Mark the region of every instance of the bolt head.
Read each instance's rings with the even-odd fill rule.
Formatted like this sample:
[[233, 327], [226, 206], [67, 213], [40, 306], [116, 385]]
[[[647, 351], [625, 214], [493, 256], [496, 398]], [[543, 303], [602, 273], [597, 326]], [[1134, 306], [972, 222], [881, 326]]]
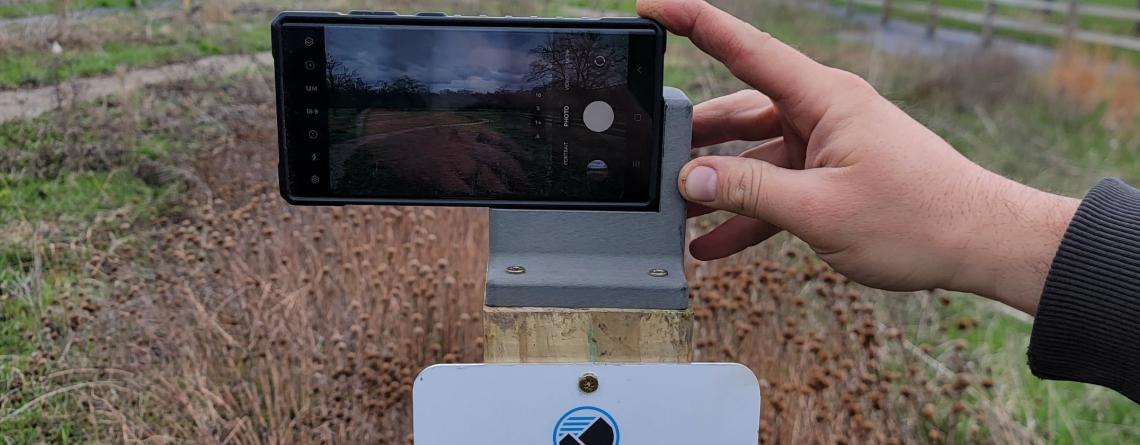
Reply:
[[510, 274], [522, 274], [526, 271], [524, 267], [520, 265], [513, 265], [505, 268], [505, 271]]
[[585, 373], [580, 377], [578, 382], [578, 386], [581, 391], [585, 393], [592, 393], [596, 391], [599, 387], [599, 382], [595, 374], [589, 373]]
[[664, 269], [660, 268], [654, 268], [649, 271], [649, 275], [655, 277], [663, 277], [668, 276], [668, 271]]

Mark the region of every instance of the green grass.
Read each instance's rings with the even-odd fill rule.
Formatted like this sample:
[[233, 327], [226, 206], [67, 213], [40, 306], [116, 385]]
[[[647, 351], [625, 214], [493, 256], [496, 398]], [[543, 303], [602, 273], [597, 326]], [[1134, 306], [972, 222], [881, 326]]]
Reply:
[[[38, 15], [45, 15], [57, 13], [56, 1], [48, 0], [30, 1], [18, 0], [12, 4], [0, 5], [0, 18], [14, 18]], [[136, 6], [134, 0], [71, 0], [70, 11], [73, 12], [96, 8], [111, 8], [132, 9]], [[151, 3], [156, 0], [142, 0], [143, 4]]]
[[902, 100], [905, 109], [973, 160], [1006, 176], [1036, 187], [1079, 197], [1101, 176], [1119, 176], [1132, 183], [1140, 183], [1140, 139], [1134, 134], [1118, 134], [1105, 129], [1101, 112], [1056, 113], [1045, 100], [1039, 105], [1003, 103], [956, 111], [947, 105]]
[[0, 60], [0, 89], [27, 86], [38, 86], [78, 77], [109, 73], [117, 69], [152, 66], [215, 55], [266, 51], [270, 49], [269, 27], [264, 24], [252, 23], [236, 23], [213, 26], [199, 32], [197, 36], [175, 42], [136, 43], [106, 42], [98, 50], [66, 53], [57, 56], [46, 52], [25, 53], [6, 56]]
[[[945, 331], [910, 332], [912, 341], [931, 345], [933, 357], [948, 354], [954, 339], [962, 338], [966, 341], [970, 350], [979, 357], [978, 364], [991, 370], [995, 383], [993, 399], [1001, 404], [1023, 425], [1033, 423], [1037, 424], [1036, 430], [1047, 434], [1046, 439], [1049, 443], [1066, 444], [1076, 443], [1105, 444], [1135, 443], [1140, 440], [1140, 417], [1135, 415], [1136, 405], [1125, 397], [1105, 388], [1073, 382], [1045, 381], [1034, 377], [1026, 364], [1025, 352], [1028, 348], [1032, 324], [998, 311], [993, 303], [981, 300], [971, 295], [956, 295], [948, 306], [938, 308], [936, 317]], [[977, 327], [960, 330], [956, 322], [967, 319], [976, 320]]]
[[27, 120], [16, 120], [0, 124], [0, 154], [18, 151], [29, 153], [37, 152], [49, 145], [57, 143], [62, 136], [61, 129], [44, 123], [43, 118]]
[[[42, 329], [49, 320], [58, 326], [67, 323], [66, 316], [60, 309], [59, 289], [75, 286], [79, 260], [73, 255], [58, 255], [48, 258], [41, 249], [38, 270], [35, 247], [28, 239], [11, 237], [0, 238], [0, 418], [5, 418], [44, 392], [37, 382], [42, 365], [32, 365], [37, 356], [44, 341]], [[66, 175], [50, 180], [21, 178], [10, 175], [0, 176], [0, 230], [10, 233], [23, 222], [39, 223], [43, 221], [73, 233], [98, 226], [92, 222], [97, 214], [131, 207], [130, 215], [152, 214], [163, 207], [159, 199], [163, 190], [147, 186], [127, 172], [117, 171]], [[0, 443], [71, 443], [76, 428], [69, 419], [75, 408], [66, 394], [60, 394], [0, 423]], [[38, 273], [39, 279], [34, 282], [33, 273]]]
[[[58, 286], [66, 284], [75, 278], [69, 274], [58, 276], [48, 276], [41, 281], [39, 294], [32, 298], [18, 298], [0, 294], [0, 418], [5, 418], [9, 413], [34, 399], [37, 395], [32, 381], [39, 376], [29, 375], [31, 356], [35, 351], [36, 337], [43, 326], [46, 318], [50, 316], [45, 309], [56, 303]], [[0, 442], [12, 444], [35, 443], [71, 443], [75, 428], [67, 416], [74, 407], [60, 397], [40, 404], [37, 409], [28, 409], [0, 424]], [[7, 269], [13, 266], [6, 263], [9, 258], [0, 258], [0, 267]]]
[[[49, 319], [57, 326], [67, 325], [68, 317], [60, 297], [60, 289], [80, 287], [79, 266], [86, 258], [72, 254], [41, 258], [40, 278], [33, 283], [34, 249], [26, 240], [0, 240], [0, 419], [8, 419], [0, 422], [0, 443], [71, 443], [80, 428], [72, 422], [79, 407], [67, 392], [55, 395], [14, 416], [14, 412], [61, 383], [38, 381], [43, 372], [53, 370], [55, 366], [43, 363], [56, 353], [55, 340], [44, 337], [43, 327]], [[158, 215], [170, 207], [171, 190], [147, 186], [129, 174], [121, 171], [68, 175], [54, 180], [0, 181], [0, 202], [5, 204], [0, 211], [0, 230], [8, 230], [26, 218], [34, 223], [47, 222], [71, 233], [94, 228], [99, 233], [113, 232], [120, 239], [131, 233], [112, 224], [93, 224], [96, 214], [127, 209], [127, 216], [114, 222], [137, 222]], [[96, 301], [103, 298], [98, 288], [86, 288], [89, 298]], [[77, 302], [74, 295], [66, 301]]]
[[50, 180], [23, 178], [8, 175], [0, 176], [0, 226], [16, 221], [39, 221], [46, 220], [77, 224], [92, 220], [99, 212], [127, 207], [144, 208], [151, 206], [158, 195], [156, 191], [129, 172], [116, 170], [108, 172], [86, 173], [74, 173]]

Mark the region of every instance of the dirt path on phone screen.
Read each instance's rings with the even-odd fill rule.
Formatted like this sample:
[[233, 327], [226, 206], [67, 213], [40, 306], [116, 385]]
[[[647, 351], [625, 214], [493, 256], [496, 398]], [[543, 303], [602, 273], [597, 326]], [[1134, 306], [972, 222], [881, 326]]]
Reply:
[[252, 54], [230, 55], [207, 57], [190, 62], [166, 65], [160, 67], [132, 70], [113, 75], [75, 79], [51, 86], [32, 89], [0, 91], [0, 123], [18, 119], [32, 118], [66, 105], [94, 100], [102, 97], [131, 91], [147, 85], [197, 78], [207, 79], [211, 77], [224, 76], [261, 65], [271, 65], [273, 61], [270, 52]]
[[[446, 128], [476, 126], [488, 123], [489, 119], [466, 122], [441, 122], [437, 120], [426, 124], [424, 119], [429, 114], [422, 112], [382, 111], [367, 109], [357, 115], [354, 126], [356, 138], [340, 143], [335, 143], [329, 153], [331, 178], [340, 178], [345, 169], [346, 163], [354, 153], [366, 149], [384, 149], [375, 145], [379, 143], [405, 134], [429, 131], [438, 131]], [[438, 119], [439, 114], [432, 113]]]

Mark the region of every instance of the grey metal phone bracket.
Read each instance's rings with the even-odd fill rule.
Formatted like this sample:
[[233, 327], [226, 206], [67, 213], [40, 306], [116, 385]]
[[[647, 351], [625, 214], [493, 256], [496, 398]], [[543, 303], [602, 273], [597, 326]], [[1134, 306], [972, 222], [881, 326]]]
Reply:
[[692, 119], [692, 104], [682, 90], [666, 87], [664, 91], [663, 149], [659, 209], [653, 212], [619, 211], [583, 211], [490, 209], [489, 256], [486, 289], [486, 306], [503, 307], [682, 309], [688, 307], [687, 286], [683, 269], [686, 205], [678, 191], [677, 181], [680, 169], [690, 158]]

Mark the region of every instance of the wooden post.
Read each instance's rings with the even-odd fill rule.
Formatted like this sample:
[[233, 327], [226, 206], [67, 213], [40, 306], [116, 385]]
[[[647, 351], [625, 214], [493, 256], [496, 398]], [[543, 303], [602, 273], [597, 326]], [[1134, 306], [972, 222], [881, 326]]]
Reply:
[[982, 45], [987, 48], [992, 45], [994, 26], [993, 21], [994, 23], [996, 12], [996, 5], [993, 0], [985, 0], [984, 18], [982, 26]]
[[55, 39], [58, 41], [68, 37], [70, 29], [70, 0], [57, 0], [55, 6], [56, 6], [57, 20], [59, 27]]
[[885, 27], [890, 24], [893, 0], [882, 0], [882, 6], [881, 25]]
[[683, 363], [692, 361], [692, 310], [590, 309], [537, 308], [505, 308], [484, 306], [484, 360], [488, 363], [544, 363], [599, 362]]
[[928, 20], [927, 27], [927, 36], [932, 38], [936, 34], [939, 16], [939, 7], [938, 0], [929, 0]]
[[1065, 39], [1071, 41], [1074, 39], [1079, 23], [1079, 8], [1080, 0], [1070, 0], [1069, 5], [1065, 31]]

